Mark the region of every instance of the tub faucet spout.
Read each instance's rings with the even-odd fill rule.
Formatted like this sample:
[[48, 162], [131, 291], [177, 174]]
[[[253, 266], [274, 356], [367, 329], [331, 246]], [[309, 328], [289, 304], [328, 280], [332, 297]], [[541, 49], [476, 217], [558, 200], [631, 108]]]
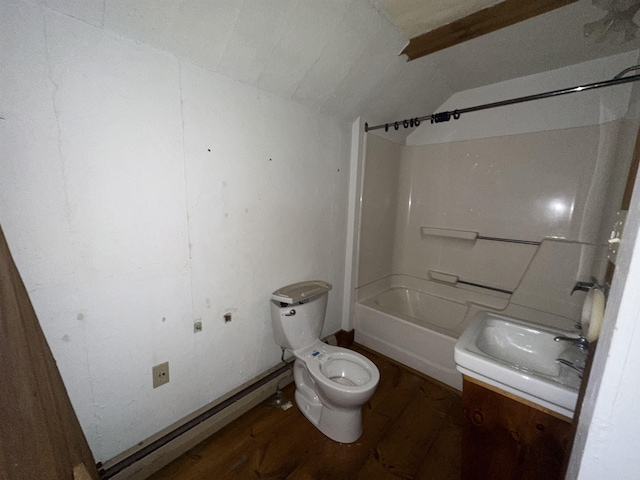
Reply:
[[555, 342], [564, 341], [578, 345], [580, 348], [585, 350], [589, 348], [589, 343], [586, 339], [586, 338], [581, 336], [576, 338], [575, 337], [557, 336], [554, 339]]
[[580, 291], [587, 292], [596, 285], [595, 284], [594, 282], [590, 282], [578, 281], [574, 286], [570, 294], [572, 296], [575, 291]]
[[572, 362], [562, 358], [558, 358], [557, 357], [556, 362], [566, 366], [570, 368], [578, 373], [581, 379], [584, 373], [584, 367], [577, 365]]

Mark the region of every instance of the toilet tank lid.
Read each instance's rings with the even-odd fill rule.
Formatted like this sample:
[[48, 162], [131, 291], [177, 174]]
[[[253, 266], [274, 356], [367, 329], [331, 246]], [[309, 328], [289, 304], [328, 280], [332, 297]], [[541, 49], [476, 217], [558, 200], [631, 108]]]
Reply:
[[329, 291], [332, 289], [332, 285], [326, 282], [318, 280], [311, 281], [306, 281], [293, 284], [280, 288], [272, 293], [272, 299], [279, 302], [290, 304], [297, 303], [301, 301], [309, 299]]

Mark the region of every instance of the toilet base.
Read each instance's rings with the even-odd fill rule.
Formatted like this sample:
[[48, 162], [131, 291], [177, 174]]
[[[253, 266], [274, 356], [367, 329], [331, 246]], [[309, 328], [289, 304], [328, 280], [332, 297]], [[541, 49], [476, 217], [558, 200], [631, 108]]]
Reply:
[[[293, 375], [296, 386], [295, 397], [297, 405], [305, 417], [325, 435], [335, 441], [342, 443], [353, 443], [362, 435], [362, 407], [373, 395], [379, 379], [379, 373], [375, 365], [369, 360], [356, 353], [337, 347], [326, 345], [318, 340], [303, 349], [293, 352], [296, 357], [293, 368]], [[346, 379], [349, 383], [339, 382]]]
[[303, 414], [318, 430], [331, 439], [341, 443], [354, 443], [362, 434], [362, 419], [361, 406], [356, 408], [336, 409], [331, 408], [319, 402], [315, 402], [296, 389], [295, 396], [296, 403]]

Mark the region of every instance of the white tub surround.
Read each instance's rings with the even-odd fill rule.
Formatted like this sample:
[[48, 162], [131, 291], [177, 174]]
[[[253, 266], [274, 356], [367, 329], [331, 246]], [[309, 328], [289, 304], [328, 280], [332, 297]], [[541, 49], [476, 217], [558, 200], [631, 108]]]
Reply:
[[453, 285], [401, 275], [392, 275], [358, 289], [354, 323], [356, 341], [457, 389], [462, 388], [462, 378], [456, 367], [453, 356], [453, 349], [457, 340], [478, 312], [485, 310], [497, 312], [539, 324], [567, 330], [573, 329], [574, 319], [536, 309], [530, 306], [516, 304], [509, 301], [513, 296], [501, 292], [489, 291], [465, 285]]
[[356, 341], [457, 389], [462, 387], [461, 375], [456, 371], [453, 359], [453, 348], [457, 339], [476, 312], [488, 308], [500, 310], [507, 306], [506, 294], [490, 295], [435, 282], [402, 275], [392, 275], [358, 289], [358, 302], [355, 307], [354, 327]]
[[[521, 104], [504, 110], [488, 110], [480, 116], [467, 115], [453, 122], [420, 125], [402, 146], [368, 133], [363, 179], [355, 320], [356, 340], [449, 384], [461, 385], [453, 360], [453, 344], [478, 309], [501, 312], [514, 317], [570, 330], [580, 314], [585, 292], [570, 293], [576, 281], [589, 281], [592, 276], [602, 279], [606, 264], [604, 249], [621, 198], [637, 132], [637, 122], [625, 118], [631, 86], [604, 93]], [[578, 85], [588, 72], [617, 72], [636, 60], [637, 51], [456, 94], [440, 109], [460, 108], [506, 97], [524, 95], [559, 80]]]

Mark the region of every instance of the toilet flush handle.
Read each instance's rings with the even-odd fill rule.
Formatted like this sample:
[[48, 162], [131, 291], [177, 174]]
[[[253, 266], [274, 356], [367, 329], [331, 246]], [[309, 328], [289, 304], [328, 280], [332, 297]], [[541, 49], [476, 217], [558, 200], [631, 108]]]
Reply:
[[294, 309], [292, 309], [288, 312], [284, 313], [284, 316], [294, 316], [296, 314], [296, 310]]

